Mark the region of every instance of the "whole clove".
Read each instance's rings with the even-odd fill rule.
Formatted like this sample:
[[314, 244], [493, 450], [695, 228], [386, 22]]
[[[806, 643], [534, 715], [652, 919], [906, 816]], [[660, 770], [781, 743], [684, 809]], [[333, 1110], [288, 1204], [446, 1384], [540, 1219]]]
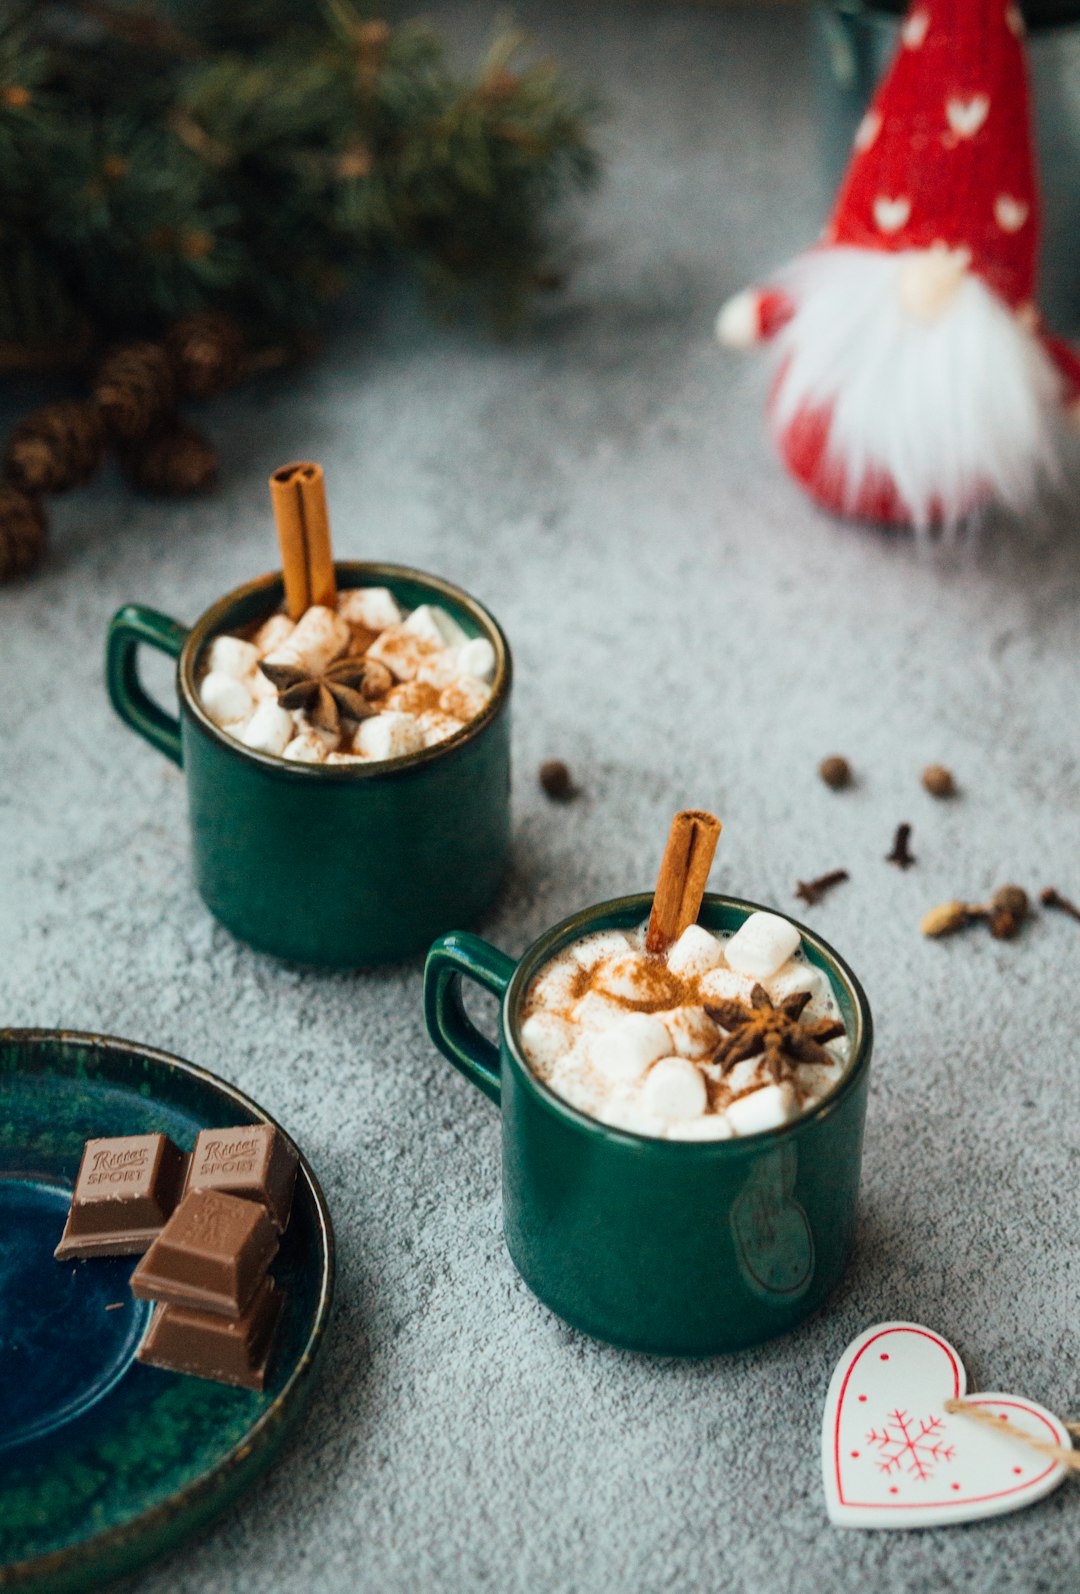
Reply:
[[849, 872], [845, 869], [837, 869], [826, 873], [808, 882], [798, 881], [795, 896], [809, 906], [813, 906], [830, 890], [837, 885], [849, 879]]
[[1052, 887], [1046, 887], [1040, 893], [1040, 902], [1046, 907], [1060, 911], [1080, 922], [1080, 908]]
[[892, 849], [890, 853], [886, 855], [886, 860], [905, 870], [913, 865], [917, 861], [910, 850], [910, 839], [913, 827], [907, 822], [898, 825], [896, 830]]

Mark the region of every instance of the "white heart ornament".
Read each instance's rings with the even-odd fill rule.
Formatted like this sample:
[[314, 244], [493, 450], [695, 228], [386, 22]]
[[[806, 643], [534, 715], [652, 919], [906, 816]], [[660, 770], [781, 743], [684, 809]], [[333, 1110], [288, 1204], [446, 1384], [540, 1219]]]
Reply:
[[868, 1328], [848, 1346], [834, 1372], [826, 1399], [822, 1433], [823, 1480], [829, 1517], [837, 1526], [892, 1529], [949, 1525], [1012, 1512], [1045, 1497], [1064, 1480], [1067, 1468], [1008, 1434], [996, 1435], [986, 1424], [944, 1410], [945, 1400], [961, 1399], [1005, 1419], [1044, 1442], [1071, 1448], [1070, 1436], [1058, 1418], [1034, 1401], [1000, 1392], [966, 1396], [966, 1374], [956, 1350], [936, 1332], [911, 1322], [888, 1322]]
[[898, 231], [907, 223], [911, 213], [911, 201], [905, 197], [891, 198], [879, 195], [874, 201], [873, 210], [874, 220], [881, 231], [891, 233]]
[[961, 138], [971, 138], [979, 131], [986, 119], [990, 106], [989, 96], [983, 94], [977, 94], [965, 99], [954, 97], [946, 101], [946, 113], [948, 122], [954, 134]]

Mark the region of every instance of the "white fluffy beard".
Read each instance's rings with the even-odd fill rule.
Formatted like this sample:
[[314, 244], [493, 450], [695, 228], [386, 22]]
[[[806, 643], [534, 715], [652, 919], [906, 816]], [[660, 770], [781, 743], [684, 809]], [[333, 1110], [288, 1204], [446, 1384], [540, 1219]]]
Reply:
[[888, 253], [848, 247], [830, 247], [804, 254], [774, 280], [792, 299], [796, 312], [774, 339], [781, 366], [769, 408], [775, 428], [782, 435], [806, 409], [831, 412], [824, 462], [832, 491], [845, 511], [857, 514], [861, 490], [875, 477], [890, 477], [916, 528], [954, 523], [979, 505], [996, 499], [1016, 512], [1031, 508], [1045, 482], [1057, 479], [1061, 383], [1040, 343], [979, 278], [967, 273], [938, 317], [930, 322], [917, 319], [901, 304], [898, 279], [911, 252]]

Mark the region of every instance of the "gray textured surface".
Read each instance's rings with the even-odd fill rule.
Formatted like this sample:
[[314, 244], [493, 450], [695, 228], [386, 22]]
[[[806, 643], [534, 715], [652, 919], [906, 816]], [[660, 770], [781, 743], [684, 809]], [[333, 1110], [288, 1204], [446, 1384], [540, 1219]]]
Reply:
[[[1078, 541], [1064, 510], [1038, 530], [988, 537], [950, 561], [920, 558], [908, 542], [833, 524], [808, 509], [772, 461], [759, 421], [766, 372], [714, 349], [709, 322], [724, 295], [813, 236], [820, 216], [802, 24], [791, 14], [524, 7], [551, 48], [603, 77], [613, 104], [610, 183], [587, 219], [588, 254], [570, 292], [512, 346], [434, 327], [405, 297], [377, 304], [310, 373], [222, 404], [213, 418], [229, 467], [221, 494], [204, 506], [154, 508], [106, 483], [58, 509], [52, 561], [32, 584], [0, 592], [0, 1012], [7, 1023], [75, 1026], [142, 1038], [216, 1069], [261, 1099], [301, 1140], [324, 1182], [340, 1236], [340, 1302], [324, 1385], [289, 1459], [200, 1543], [143, 1580], [145, 1591], [570, 1591], [1063, 1590], [1075, 1575], [1076, 1484], [1026, 1514], [949, 1533], [852, 1536], [826, 1525], [817, 1462], [821, 1405], [834, 1359], [856, 1330], [893, 1314], [929, 1322], [961, 1347], [976, 1387], [1014, 1388], [1080, 1417], [1074, 1338], [1080, 1257], [1073, 1199], [1080, 1151], [1074, 990], [1080, 928], [1046, 914], [1012, 946], [979, 935], [931, 946], [916, 931], [926, 905], [1010, 879], [1080, 892], [1080, 770], [1076, 743]], [[671, 812], [684, 802], [713, 806], [726, 820], [713, 883], [789, 909], [795, 877], [842, 863], [854, 877], [812, 915], [863, 976], [879, 1025], [859, 1246], [848, 1282], [830, 1308], [790, 1338], [731, 1360], [680, 1366], [610, 1352], [567, 1331], [528, 1295], [503, 1252], [494, 1111], [435, 1056], [422, 1031], [417, 965], [359, 977], [312, 977], [248, 953], [211, 922], [189, 885], [182, 778], [110, 717], [100, 680], [99, 647], [113, 607], [132, 597], [192, 619], [219, 594], [272, 562], [265, 474], [298, 453], [325, 461], [340, 553], [392, 557], [449, 574], [494, 607], [516, 647], [516, 868], [489, 935], [513, 950], [579, 904], [650, 883]], [[570, 809], [547, 805], [533, 779], [541, 756], [568, 757], [588, 795]], [[859, 788], [839, 798], [815, 781], [817, 759], [837, 748], [857, 765]], [[917, 786], [920, 767], [937, 758], [957, 770], [963, 799], [937, 806]], [[897, 820], [912, 820], [918, 867], [903, 875], [881, 861]], [[478, 24], [449, 12], [463, 42]]]

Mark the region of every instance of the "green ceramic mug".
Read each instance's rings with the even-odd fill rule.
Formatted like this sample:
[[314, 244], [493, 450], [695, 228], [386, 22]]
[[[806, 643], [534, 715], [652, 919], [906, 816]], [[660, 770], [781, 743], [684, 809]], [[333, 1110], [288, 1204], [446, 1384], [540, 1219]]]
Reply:
[[[152, 609], [130, 604], [117, 613], [110, 626], [105, 660], [111, 702], [123, 721], [185, 770], [196, 885], [208, 907], [231, 932], [258, 949], [304, 964], [354, 967], [416, 955], [451, 924], [475, 921], [494, 899], [508, 859], [510, 839], [510, 726], [511, 656], [503, 633], [491, 615], [465, 592], [435, 577], [395, 565], [348, 562], [336, 564], [338, 587], [386, 586], [405, 609], [432, 602], [447, 609], [470, 637], [485, 636], [495, 648], [497, 663], [490, 701], [482, 713], [448, 741], [378, 766], [292, 764], [245, 748], [213, 724], [199, 704], [195, 674], [204, 646], [218, 633], [236, 631], [275, 612], [282, 598], [281, 573], [266, 575], [220, 598], [189, 630]], [[143, 643], [178, 658], [179, 720], [149, 698], [138, 677], [138, 649]]]
[[[569, 943], [597, 930], [635, 927], [647, 917], [652, 898], [645, 894], [600, 904], [564, 921], [535, 942], [518, 962], [472, 934], [454, 931], [434, 942], [425, 969], [425, 1016], [430, 1037], [449, 1060], [502, 1109], [504, 1232], [511, 1259], [536, 1296], [568, 1323], [603, 1341], [632, 1350], [673, 1355], [704, 1355], [741, 1349], [786, 1331], [820, 1306], [844, 1274], [855, 1224], [872, 1042], [872, 1018], [863, 989], [843, 960], [814, 933], [801, 927], [805, 954], [830, 980], [852, 1041], [851, 1063], [836, 1089], [805, 1115], [780, 1128], [722, 1142], [684, 1142], [649, 1138], [605, 1126], [564, 1102], [532, 1074], [521, 1049], [519, 1025], [525, 994], [535, 973]], [[466, 976], [501, 999], [499, 1047], [481, 1035], [464, 1010], [461, 985]], [[698, 921], [713, 931], [735, 931], [756, 905], [709, 894]]]

